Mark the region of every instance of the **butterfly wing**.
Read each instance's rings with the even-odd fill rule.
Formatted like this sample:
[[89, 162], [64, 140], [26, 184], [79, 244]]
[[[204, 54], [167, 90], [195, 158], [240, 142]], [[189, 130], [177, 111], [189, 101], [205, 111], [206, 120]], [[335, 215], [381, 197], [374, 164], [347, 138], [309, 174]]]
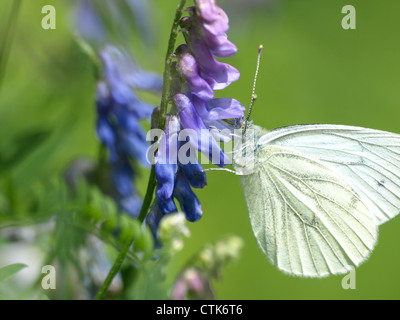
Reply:
[[368, 216], [368, 210], [353, 189], [332, 170], [320, 162], [303, 154], [285, 148], [268, 145], [259, 150], [254, 172], [241, 178], [253, 230], [259, 245], [269, 260], [281, 270], [294, 275], [317, 277], [321, 277], [333, 274], [344, 273], [363, 262], [369, 255], [376, 242], [377, 236], [377, 228], [375, 222]]
[[314, 159], [318, 160], [338, 173], [354, 190], [368, 208], [369, 214], [376, 219], [378, 224], [382, 224], [397, 215], [400, 211], [400, 135], [382, 131], [357, 127], [334, 125], [299, 125], [275, 129], [262, 136], [258, 142], [260, 146], [273, 145], [285, 147], [291, 150], [303, 153]]

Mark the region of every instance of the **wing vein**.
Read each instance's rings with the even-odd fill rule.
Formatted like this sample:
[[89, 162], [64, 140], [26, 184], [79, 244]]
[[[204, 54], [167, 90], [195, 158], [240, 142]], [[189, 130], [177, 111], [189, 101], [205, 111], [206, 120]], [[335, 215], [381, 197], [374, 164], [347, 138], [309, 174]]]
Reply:
[[[315, 194], [315, 192], [313, 188], [303, 181], [303, 179], [296, 176], [292, 174], [286, 170], [274, 164], [270, 163], [269, 164], [277, 169], [282, 171], [294, 178], [302, 183], [308, 188]], [[337, 204], [337, 203], [325, 196], [324, 195], [325, 198], [330, 201], [336, 204], [346, 211], [349, 214], [357, 221], [373, 236], [365, 225], [356, 217], [349, 211], [341, 206]], [[353, 195], [355, 193], [346, 188], [342, 185], [336, 182], [335, 184], [336, 184], [341, 187], [347, 191], [351, 191]], [[330, 182], [334, 182], [331, 180], [326, 180], [326, 181]], [[312, 178], [308, 178], [307, 180], [312, 180]], [[320, 196], [323, 196], [323, 195], [317, 192]], [[339, 226], [334, 219], [333, 221]], [[348, 238], [350, 239], [348, 235], [345, 233]], [[356, 199], [360, 200], [358, 197]], [[312, 210], [311, 208], [308, 209]]]
[[286, 199], [282, 194], [279, 188], [273, 180], [270, 174], [266, 168], [264, 166], [264, 168], [268, 175], [275, 188], [278, 192], [285, 204], [285, 221], [286, 241], [288, 256], [289, 266], [292, 273], [293, 271], [293, 269], [291, 261], [291, 254], [289, 244], [288, 234], [287, 221], [287, 203]]

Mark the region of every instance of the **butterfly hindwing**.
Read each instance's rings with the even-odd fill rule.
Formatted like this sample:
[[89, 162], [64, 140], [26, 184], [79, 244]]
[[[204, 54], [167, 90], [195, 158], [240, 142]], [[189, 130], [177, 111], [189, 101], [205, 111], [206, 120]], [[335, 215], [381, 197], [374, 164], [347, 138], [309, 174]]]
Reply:
[[283, 271], [294, 275], [319, 277], [346, 272], [366, 259], [374, 246], [377, 238], [377, 226], [373, 219], [369, 217], [367, 208], [354, 190], [334, 171], [323, 163], [304, 154], [287, 148], [267, 145], [259, 150], [254, 172], [241, 178], [253, 230], [259, 245], [270, 261]]

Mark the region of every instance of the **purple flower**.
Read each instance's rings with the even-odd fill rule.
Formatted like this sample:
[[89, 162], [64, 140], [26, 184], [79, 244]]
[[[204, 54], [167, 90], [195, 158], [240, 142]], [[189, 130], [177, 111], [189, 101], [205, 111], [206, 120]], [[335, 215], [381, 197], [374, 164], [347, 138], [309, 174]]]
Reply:
[[110, 46], [100, 52], [100, 57], [103, 64], [104, 74], [104, 80], [98, 82], [97, 89], [97, 108], [98, 116], [96, 129], [98, 137], [107, 147], [109, 151], [112, 177], [115, 190], [113, 195], [121, 210], [126, 212], [135, 217], [139, 214], [142, 201], [137, 194], [133, 181], [135, 173], [131, 162], [137, 160], [147, 167], [148, 165], [146, 157], [148, 146], [145, 133], [141, 127], [140, 120], [145, 119], [149, 120], [153, 107], [138, 99], [132, 89], [135, 74], [142, 78], [141, 89], [160, 90], [159, 80], [155, 81], [155, 75], [137, 71], [129, 61], [128, 57], [115, 48]]
[[178, 170], [177, 153], [179, 145], [178, 136], [180, 129], [180, 125], [178, 119], [172, 115], [168, 120], [165, 127], [165, 135], [160, 139], [159, 148], [156, 157], [155, 173], [157, 178], [158, 186], [156, 194], [159, 199], [163, 201], [170, 199], [173, 193], [174, 187], [175, 176]]
[[221, 120], [231, 118], [240, 118], [243, 114], [245, 107], [238, 102], [237, 100], [229, 98], [220, 98], [206, 101], [193, 97], [192, 101], [195, 108], [198, 113], [202, 117], [203, 121], [212, 122], [217, 120]]
[[207, 81], [200, 76], [200, 72], [199, 67], [197, 61], [193, 55], [189, 53], [187, 45], [182, 45], [176, 50], [182, 51], [182, 54], [177, 54], [178, 62], [178, 70], [183, 78], [186, 80], [187, 86], [185, 91], [189, 91], [201, 99], [205, 100], [209, 100], [214, 98], [214, 94], [213, 90]]
[[150, 91], [161, 92], [163, 84], [162, 78], [157, 74], [150, 72], [143, 71], [134, 61], [127, 52], [123, 52], [115, 47], [108, 44], [100, 53], [100, 57], [104, 66], [104, 71], [109, 82], [117, 83], [119, 85], [120, 89], [125, 87]]
[[229, 27], [228, 25], [229, 19], [225, 12], [221, 8], [217, 6], [215, 0], [195, 0], [197, 15], [200, 19], [206, 23], [213, 23], [220, 26], [220, 27], [225, 33]]
[[190, 32], [202, 40], [213, 54], [219, 57], [228, 57], [233, 55], [237, 52], [237, 48], [233, 43], [229, 41], [226, 33], [229, 28], [229, 20], [227, 15], [221, 8], [216, 5], [215, 1], [205, 0], [196, 1], [196, 9], [191, 16], [190, 21], [186, 21], [186, 25], [193, 26], [193, 28], [190, 28]]
[[93, 4], [88, 0], [80, 1], [76, 11], [75, 24], [83, 37], [94, 42], [100, 42], [104, 41], [105, 37], [105, 28], [103, 23], [100, 17], [93, 6]]
[[[245, 108], [236, 100], [229, 98], [223, 98], [215, 99], [214, 90], [224, 89], [239, 78], [240, 74], [238, 70], [228, 64], [217, 61], [215, 56], [226, 57], [234, 55], [238, 48], [228, 40], [226, 32], [229, 28], [228, 18], [224, 11], [216, 5], [214, 0], [195, 0], [196, 7], [189, 9], [190, 16], [182, 18], [181, 25], [186, 41], [176, 49], [175, 54], [177, 61], [173, 63], [171, 90], [170, 95], [173, 99], [173, 109], [174, 115], [169, 116], [164, 131], [165, 135], [160, 139], [158, 152], [156, 156], [155, 171], [157, 181], [156, 200], [148, 216], [147, 222], [155, 235], [160, 221], [163, 216], [176, 210], [175, 199], [179, 202], [180, 207], [188, 220], [193, 222], [199, 220], [202, 215], [201, 205], [192, 188], [203, 188], [207, 183], [206, 176], [202, 167], [198, 162], [196, 156], [192, 157], [192, 149], [197, 155], [197, 150], [208, 156], [212, 163], [222, 167], [231, 161], [222, 150], [218, 141], [230, 141], [232, 129], [227, 119], [243, 118]], [[182, 150], [189, 153], [189, 162], [181, 160]]]
[[203, 172], [203, 167], [198, 163], [189, 163], [185, 165], [182, 165], [181, 167], [186, 178], [192, 187], [197, 188], [203, 188], [207, 183], [206, 175], [204, 171]]
[[[181, 208], [185, 215], [187, 220], [191, 222], [196, 222], [201, 218], [202, 214], [202, 208], [200, 202], [195, 194], [192, 190], [190, 186], [189, 182], [182, 168], [185, 165], [183, 165], [178, 172], [176, 176], [174, 191], [173, 195], [178, 201], [181, 207]], [[200, 185], [205, 186], [207, 181], [203, 181]], [[194, 173], [200, 175], [201, 171]]]
[[205, 78], [210, 77], [215, 83], [210, 83], [216, 91], [224, 88], [234, 81], [238, 80], [240, 73], [230, 65], [218, 62], [213, 55], [220, 57], [226, 57], [234, 55], [237, 51], [236, 46], [229, 41], [226, 33], [229, 28], [229, 20], [226, 14], [221, 8], [217, 6], [214, 0], [195, 0], [196, 7], [192, 12], [191, 17], [185, 17], [182, 22], [186, 27], [187, 31], [186, 35], [186, 39], [191, 50], [194, 54], [200, 66], [201, 72]]
[[202, 210], [200, 202], [190, 187], [199, 188], [203, 188], [207, 183], [206, 176], [201, 165], [198, 162], [185, 164], [180, 163], [178, 157], [177, 152], [179, 149], [179, 139], [178, 139], [180, 128], [178, 118], [174, 116], [170, 116], [167, 121], [165, 128], [165, 135], [160, 139], [158, 152], [156, 156], [155, 171], [157, 180], [156, 199], [156, 203], [149, 214], [148, 222], [155, 235], [159, 222], [164, 215], [178, 211], [174, 201], [174, 198], [179, 202], [181, 209], [189, 221], [194, 222], [200, 219], [202, 215]]
[[[195, 137], [190, 137], [189, 143], [190, 143], [201, 152], [207, 155], [216, 165], [223, 166], [231, 161], [229, 159], [225, 154], [217, 142], [213, 137], [204, 123], [202, 118], [197, 111], [189, 97], [183, 94], [178, 94], [174, 96], [174, 101], [177, 108], [182, 126], [187, 129], [192, 129], [196, 133]], [[217, 160], [215, 156], [216, 152], [218, 155]]]
[[176, 67], [180, 78], [174, 81], [173, 88], [174, 103], [178, 112], [181, 124], [184, 129], [191, 129], [195, 131], [198, 139], [191, 142], [197, 149], [211, 158], [218, 152], [220, 156], [212, 163], [222, 166], [230, 162], [219, 146], [217, 140], [225, 142], [231, 139], [229, 131], [232, 127], [224, 120], [244, 117], [244, 107], [236, 100], [228, 98], [214, 99], [214, 90], [220, 90], [225, 88], [235, 81], [239, 79], [240, 74], [238, 70], [228, 64], [217, 61], [214, 55], [225, 57], [235, 54], [237, 49], [227, 38], [226, 32], [229, 28], [229, 20], [224, 11], [212, 0], [195, 0], [196, 6], [190, 10], [190, 16], [181, 19], [181, 23], [187, 44], [180, 45], [175, 52], [178, 61]]
[[240, 75], [239, 71], [230, 65], [225, 63], [222, 63], [216, 60], [214, 56], [209, 47], [207, 47], [206, 43], [193, 32], [189, 32], [188, 40], [188, 44], [197, 60], [200, 67], [200, 74], [209, 84], [214, 90], [221, 90], [227, 87], [233, 82], [239, 80]]
[[129, 38], [132, 34], [132, 30], [137, 29], [135, 36], [140, 36], [143, 43], [150, 44], [151, 40], [154, 40], [154, 24], [149, 18], [149, 14], [152, 9], [152, 5], [151, 0], [128, 0], [112, 1], [80, 0], [74, 0], [75, 6], [74, 5], [73, 25], [84, 39], [97, 45], [101, 45], [111, 41], [115, 42], [117, 40], [121, 43]]

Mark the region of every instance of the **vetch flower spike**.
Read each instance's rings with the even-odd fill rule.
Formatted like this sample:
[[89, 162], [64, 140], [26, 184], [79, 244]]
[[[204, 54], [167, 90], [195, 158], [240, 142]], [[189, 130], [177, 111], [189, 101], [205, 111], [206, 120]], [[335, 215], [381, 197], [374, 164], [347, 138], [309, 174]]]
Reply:
[[[104, 79], [99, 81], [97, 87], [97, 112], [98, 116], [96, 129], [99, 139], [106, 145], [110, 155], [111, 173], [114, 187], [113, 196], [121, 210], [137, 218], [142, 202], [133, 183], [135, 174], [132, 161], [138, 160], [145, 166], [149, 165], [146, 157], [148, 146], [145, 134], [139, 122], [143, 119], [149, 120], [153, 107], [138, 99], [132, 89], [133, 80], [138, 69], [133, 68], [133, 65], [125, 55], [115, 47], [109, 46], [99, 52], [104, 71]], [[140, 76], [142, 83], [141, 89], [151, 89], [154, 84], [154, 91], [158, 90], [159, 83], [155, 80], [154, 75], [141, 72]], [[129, 78], [125, 72], [129, 69], [130, 73]]]
[[[155, 174], [157, 182], [156, 197], [151, 211], [147, 220], [155, 234], [159, 224], [163, 217], [170, 214], [172, 210], [177, 210], [174, 199], [178, 200], [180, 208], [185, 215], [187, 220], [194, 222], [200, 219], [203, 213], [200, 201], [191, 188], [203, 188], [207, 183], [206, 175], [196, 156], [198, 150], [209, 158], [212, 163], [221, 167], [232, 162], [222, 149], [218, 141], [230, 141], [232, 137], [232, 128], [230, 119], [243, 118], [245, 109], [237, 100], [229, 98], [215, 98], [214, 90], [222, 90], [241, 77], [239, 71], [231, 65], [218, 61], [214, 56], [225, 57], [234, 55], [237, 50], [236, 46], [229, 41], [226, 33], [229, 28], [229, 20], [225, 12], [217, 6], [214, 0], [195, 0], [195, 6], [186, 10], [190, 15], [180, 19], [180, 26], [186, 41], [175, 49], [169, 47], [168, 51], [171, 55], [171, 60], [166, 60], [168, 65], [166, 74], [170, 76], [166, 87], [169, 91], [163, 97], [162, 101], [166, 102], [167, 97], [172, 97], [171, 114], [167, 117], [164, 135], [160, 138], [158, 152], [155, 159]], [[171, 123], [181, 128], [173, 130], [169, 129]], [[160, 112], [165, 113], [165, 104], [161, 103]], [[171, 155], [176, 157], [175, 161], [171, 161]], [[161, 114], [157, 117], [161, 119], [165, 114]], [[177, 146], [178, 152], [173, 152]], [[172, 57], [177, 60], [171, 62]]]

